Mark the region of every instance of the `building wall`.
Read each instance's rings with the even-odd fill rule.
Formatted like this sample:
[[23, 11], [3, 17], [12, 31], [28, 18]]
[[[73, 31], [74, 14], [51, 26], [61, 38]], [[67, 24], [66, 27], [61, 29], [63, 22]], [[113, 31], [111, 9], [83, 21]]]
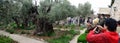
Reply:
[[111, 17], [117, 20], [120, 20], [120, 0], [115, 0], [115, 1], [112, 7], [111, 8]]
[[99, 8], [99, 14], [110, 14], [110, 8]]

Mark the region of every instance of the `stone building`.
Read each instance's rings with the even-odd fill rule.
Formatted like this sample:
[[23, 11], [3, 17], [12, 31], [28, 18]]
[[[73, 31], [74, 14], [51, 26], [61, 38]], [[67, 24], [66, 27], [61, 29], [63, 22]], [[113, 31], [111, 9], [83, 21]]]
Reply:
[[111, 7], [110, 5], [111, 10], [111, 14], [110, 12], [112, 18], [117, 19], [115, 20], [120, 20], [120, 0], [112, 0]]
[[98, 16], [104, 14], [106, 17], [111, 16], [110, 13], [111, 9], [110, 11], [110, 8], [99, 8]]

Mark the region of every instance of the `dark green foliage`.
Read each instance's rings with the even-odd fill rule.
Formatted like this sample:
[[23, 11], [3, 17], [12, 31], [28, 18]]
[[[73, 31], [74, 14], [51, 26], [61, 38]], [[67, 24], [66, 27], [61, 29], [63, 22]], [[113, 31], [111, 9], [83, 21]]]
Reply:
[[26, 32], [25, 31], [21, 31], [21, 34], [26, 34]]
[[56, 26], [59, 28], [60, 28], [64, 27], [61, 25]]
[[19, 32], [16, 33], [25, 34], [30, 34], [30, 32], [25, 30], [22, 30]]
[[6, 29], [6, 31], [12, 34], [16, 32], [15, 29]]
[[75, 24], [70, 24], [70, 28], [73, 29], [75, 29]]
[[85, 27], [80, 26], [80, 30], [81, 30], [85, 29]]
[[[17, 32], [15, 31], [17, 27], [17, 29], [23, 29], [30, 30], [35, 28], [36, 27], [39, 31], [37, 32], [43, 32], [43, 35], [51, 36], [53, 34], [49, 33], [49, 30], [51, 29], [51, 31], [55, 31], [53, 30], [52, 29], [54, 27], [52, 27], [52, 23], [56, 21], [62, 20], [67, 18], [68, 17], [74, 17], [79, 15], [77, 14], [81, 14], [79, 16], [83, 14], [86, 14], [82, 16], [84, 16], [88, 14], [90, 14], [91, 8], [90, 4], [88, 3], [86, 3], [83, 7], [83, 8], [80, 7], [78, 8], [70, 4], [69, 1], [65, 0], [61, 0], [63, 1], [59, 0], [53, 1], [54, 0], [49, 1], [49, 0], [42, 1], [40, 2], [40, 6], [36, 6], [32, 4], [32, 0], [4, 0], [6, 1], [0, 0], [0, 24], [4, 24], [7, 29], [5, 30], [8, 32], [13, 33]], [[72, 36], [76, 34], [77, 33], [73, 30], [70, 30], [70, 34], [72, 35], [68, 36], [70, 35], [66, 36], [66, 34], [64, 37], [68, 37], [64, 39], [68, 41], [68, 39]], [[71, 29], [73, 29], [76, 27], [74, 26], [76, 25], [72, 24], [70, 25]], [[22, 30], [21, 34], [25, 34], [24, 30], [23, 32]], [[43, 20], [40, 20], [40, 18], [43, 18]], [[52, 28], [50, 28], [48, 27], [51, 26]], [[81, 9], [83, 10], [78, 10]], [[81, 13], [76, 13], [79, 12]], [[59, 2], [56, 2], [57, 1]], [[44, 19], [45, 18], [47, 19]], [[44, 22], [41, 22], [42, 21]], [[41, 25], [42, 24], [44, 25]], [[63, 37], [60, 38], [62, 40], [61, 38]]]
[[75, 35], [78, 33], [74, 30], [72, 28], [69, 32], [70, 34]]
[[17, 28], [17, 27], [16, 23], [12, 22], [5, 27], [8, 29], [13, 29]]
[[85, 33], [89, 33], [89, 31], [87, 30], [85, 30]]
[[93, 12], [91, 9], [91, 4], [88, 2], [84, 3], [86, 4], [80, 4], [79, 3], [78, 8], [77, 10], [78, 16], [86, 17], [92, 14]]
[[18, 43], [14, 41], [10, 38], [6, 36], [0, 35], [0, 43]]

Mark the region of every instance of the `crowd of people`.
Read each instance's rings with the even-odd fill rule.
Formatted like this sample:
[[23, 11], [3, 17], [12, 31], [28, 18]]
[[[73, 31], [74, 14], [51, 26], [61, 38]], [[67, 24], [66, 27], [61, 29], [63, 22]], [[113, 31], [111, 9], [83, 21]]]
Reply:
[[87, 30], [90, 32], [88, 33], [86, 38], [88, 43], [120, 43], [120, 35], [118, 31], [117, 33], [117, 27], [119, 27], [120, 25], [120, 21], [116, 21], [115, 19], [111, 18], [108, 16], [105, 17], [104, 15], [101, 15], [96, 18], [92, 20], [92, 24], [91, 22], [87, 22]]
[[68, 17], [67, 20], [67, 24], [70, 24], [68, 25], [73, 24], [81, 26], [79, 25], [84, 24], [85, 20], [85, 18], [81, 17], [73, 17], [75, 18]]

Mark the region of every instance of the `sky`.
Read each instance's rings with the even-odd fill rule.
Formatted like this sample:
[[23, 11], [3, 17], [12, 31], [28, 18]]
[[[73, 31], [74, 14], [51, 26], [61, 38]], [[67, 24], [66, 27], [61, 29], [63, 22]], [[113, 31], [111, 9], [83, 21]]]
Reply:
[[111, 0], [67, 0], [72, 4], [70, 5], [75, 5], [77, 7], [79, 3], [84, 4], [85, 2], [89, 2], [92, 6], [91, 6], [95, 13], [96, 15], [98, 12], [99, 8], [107, 8], [109, 7], [107, 6], [111, 4]]
[[[89, 2], [92, 6], [91, 5], [92, 9], [93, 11], [94, 9], [95, 14], [97, 14], [100, 7], [101, 8], [108, 8], [108, 4], [109, 6], [111, 4], [111, 0], [68, 0], [71, 4], [72, 5], [76, 6], [77, 7], [79, 3], [84, 4], [85, 2]], [[38, 3], [40, 0], [37, 0]]]

